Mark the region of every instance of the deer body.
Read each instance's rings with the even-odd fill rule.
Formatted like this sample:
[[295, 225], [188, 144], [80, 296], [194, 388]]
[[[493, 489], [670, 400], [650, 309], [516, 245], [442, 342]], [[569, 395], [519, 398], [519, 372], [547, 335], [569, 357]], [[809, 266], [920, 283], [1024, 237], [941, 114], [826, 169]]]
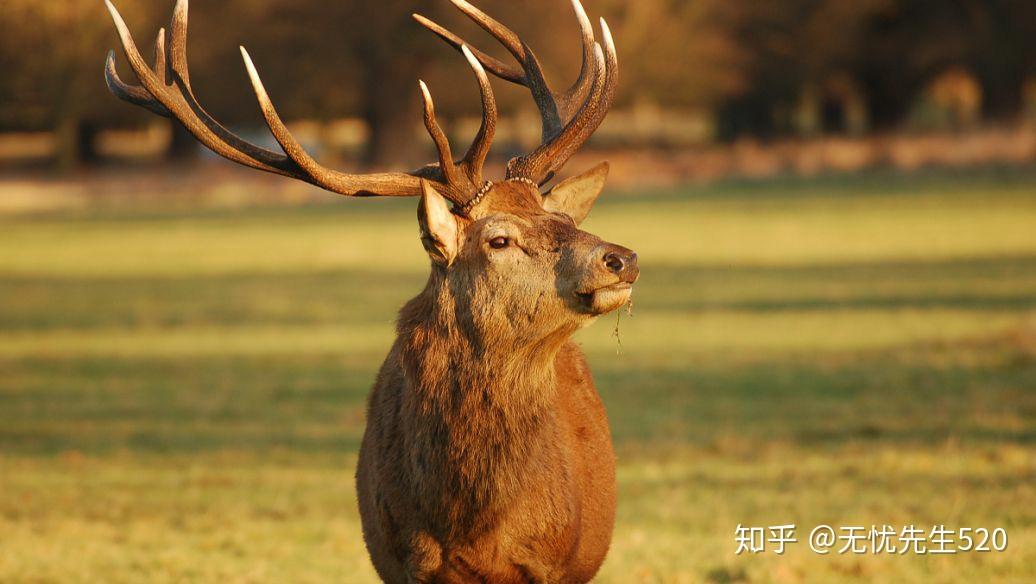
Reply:
[[[627, 303], [639, 274], [636, 253], [578, 229], [605, 185], [607, 163], [540, 191], [601, 124], [613, 101], [617, 82], [617, 53], [607, 24], [601, 19], [602, 47], [579, 1], [571, 0], [581, 31], [583, 65], [578, 79], [567, 91], [553, 92], [547, 84], [536, 56], [517, 35], [464, 0], [450, 1], [504, 45], [519, 64], [514, 67], [467, 46], [459, 36], [416, 14], [417, 21], [463, 53], [476, 77], [482, 99], [483, 123], [473, 143], [459, 163], [438, 123], [429, 89], [421, 82], [425, 124], [438, 152], [438, 162], [408, 173], [347, 174], [320, 166], [302, 147], [281, 120], [247, 52], [241, 50], [263, 116], [282, 152], [269, 150], [238, 137], [207, 113], [192, 91], [186, 52], [188, 1], [178, 0], [170, 29], [158, 32], [153, 67], [143, 59], [117, 9], [106, 0], [139, 87], [121, 81], [110, 53], [104, 75], [111, 91], [122, 99], [178, 121], [206, 147], [238, 164], [300, 180], [346, 196], [421, 196], [418, 219], [432, 271], [426, 287], [400, 314], [395, 342], [378, 375], [368, 406], [368, 418], [357, 470], [357, 487], [364, 537], [377, 572], [389, 583], [544, 582], [587, 582], [597, 573], [610, 543], [615, 511], [614, 456], [605, 412], [582, 353], [569, 339], [575, 331]], [[505, 180], [491, 183], [481, 176], [497, 123], [497, 106], [487, 72], [529, 88], [543, 119], [543, 143], [531, 152], [508, 161]]]
[[[510, 233], [522, 251], [495, 250], [480, 246], [459, 253], [448, 269], [436, 263], [425, 291], [404, 308], [399, 318], [398, 338], [379, 375], [370, 399], [367, 428], [360, 454], [357, 482], [366, 541], [379, 574], [388, 582], [586, 582], [597, 572], [610, 542], [615, 508], [614, 459], [606, 416], [582, 353], [568, 338], [596, 314], [579, 309], [577, 296], [555, 290], [591, 288], [615, 278], [614, 272], [595, 260], [619, 249], [577, 229], [571, 221], [545, 212], [527, 190], [527, 207], [520, 206], [522, 185], [499, 186], [466, 231], [473, 240], [490, 239], [503, 229], [502, 216], [531, 223], [526, 233]], [[520, 270], [527, 289], [501, 291], [499, 281]], [[507, 209], [493, 208], [500, 198], [511, 203]]]
[[553, 359], [530, 371], [479, 383], [482, 371], [463, 381], [454, 376], [407, 378], [420, 364], [401, 364], [409, 341], [402, 338], [390, 354], [374, 388], [356, 479], [367, 544], [378, 572], [386, 582], [585, 582], [591, 580], [605, 557], [611, 537], [615, 507], [614, 458], [605, 413], [578, 348], [566, 342], [552, 352]]

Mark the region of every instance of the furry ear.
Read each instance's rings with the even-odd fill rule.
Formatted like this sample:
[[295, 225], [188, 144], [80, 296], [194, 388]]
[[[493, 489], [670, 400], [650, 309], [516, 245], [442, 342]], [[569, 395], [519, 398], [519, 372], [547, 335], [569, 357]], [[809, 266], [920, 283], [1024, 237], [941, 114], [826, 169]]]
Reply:
[[586, 218], [605, 185], [610, 167], [608, 163], [604, 162], [582, 174], [565, 180], [557, 184], [544, 196], [543, 205], [546, 210], [553, 212], [559, 212], [569, 215], [578, 225]]
[[422, 180], [422, 195], [418, 214], [422, 243], [434, 263], [446, 267], [452, 264], [458, 252], [458, 224], [455, 216], [451, 213], [446, 200], [428, 181]]

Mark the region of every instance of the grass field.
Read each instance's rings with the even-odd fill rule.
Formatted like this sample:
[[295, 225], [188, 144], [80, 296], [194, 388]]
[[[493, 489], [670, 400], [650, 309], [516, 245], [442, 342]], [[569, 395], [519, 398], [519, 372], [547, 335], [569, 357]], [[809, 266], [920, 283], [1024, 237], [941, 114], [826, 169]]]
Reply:
[[[632, 318], [608, 316], [580, 335], [609, 411], [619, 458], [620, 505], [613, 546], [601, 582], [1036, 582], [1036, 175], [899, 177], [735, 185], [606, 196], [586, 228], [639, 251], [643, 273]], [[0, 582], [374, 582], [361, 539], [352, 478], [370, 382], [391, 341], [394, 311], [421, 288], [428, 267], [416, 235], [414, 201], [331, 201], [328, 205], [183, 212], [149, 206], [0, 217]], [[820, 524], [1006, 528], [1010, 538], [1006, 552], [932, 556], [815, 555], [804, 543], [809, 529]], [[796, 523], [799, 540], [786, 554], [735, 555], [734, 527]]]

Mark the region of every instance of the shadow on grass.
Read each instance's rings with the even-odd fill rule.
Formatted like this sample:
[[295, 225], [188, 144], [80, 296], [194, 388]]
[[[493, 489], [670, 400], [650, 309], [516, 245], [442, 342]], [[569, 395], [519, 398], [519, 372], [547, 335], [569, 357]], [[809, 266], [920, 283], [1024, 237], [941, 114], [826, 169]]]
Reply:
[[[103, 327], [172, 327], [192, 325], [351, 323], [356, 324], [392, 323], [399, 307], [422, 289], [426, 276], [422, 273], [398, 273], [365, 270], [233, 275], [175, 278], [90, 278], [0, 277], [0, 329], [8, 332]], [[637, 310], [774, 312], [783, 310], [880, 309], [964, 309], [976, 311], [1028, 310], [1036, 308], [1036, 255], [985, 257], [938, 261], [906, 261], [805, 266], [648, 266], [637, 291]]]
[[[835, 361], [775, 357], [750, 364], [707, 360], [665, 370], [628, 363], [595, 367], [597, 383], [608, 408], [617, 448], [648, 451], [664, 446], [746, 451], [777, 441], [820, 447], [849, 443], [937, 444], [952, 439], [967, 443], [1007, 442], [1036, 445], [1036, 357], [1006, 341], [980, 346], [905, 349], [847, 356]], [[53, 454], [68, 451], [95, 453], [122, 451], [177, 453], [216, 451], [354, 453], [358, 447], [364, 425], [365, 402], [377, 365], [358, 367], [330, 357], [281, 357], [269, 358], [116, 359], [112, 358], [38, 358], [0, 363], [0, 448], [4, 453]]]
[[870, 262], [801, 266], [652, 266], [637, 292], [638, 308], [693, 311], [720, 310], [758, 312], [845, 309], [906, 309], [1026, 310], [1036, 308], [1036, 255], [978, 257], [949, 260]]
[[200, 452], [218, 450], [265, 452], [280, 450], [315, 452], [356, 452], [362, 435], [365, 401], [375, 370], [353, 368], [330, 358], [254, 359], [244, 358], [198, 359], [41, 358], [0, 364], [0, 450], [7, 453], [52, 454], [70, 450], [91, 453], [119, 451], [166, 452]]

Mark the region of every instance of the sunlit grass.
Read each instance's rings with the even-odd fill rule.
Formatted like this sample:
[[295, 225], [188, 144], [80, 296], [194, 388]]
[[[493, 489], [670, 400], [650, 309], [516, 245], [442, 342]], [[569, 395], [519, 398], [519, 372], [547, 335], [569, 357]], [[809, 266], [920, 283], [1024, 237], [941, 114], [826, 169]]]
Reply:
[[[998, 179], [958, 177], [716, 187], [605, 198], [586, 227], [639, 251], [643, 269], [632, 317], [611, 315], [579, 334], [609, 410], [619, 461], [620, 508], [613, 549], [600, 580], [608, 582], [1027, 582], [1036, 577], [1036, 182], [1027, 176]], [[0, 220], [0, 582], [374, 581], [361, 540], [352, 479], [368, 388], [393, 335], [394, 311], [421, 288], [427, 271], [414, 220], [413, 201], [343, 201], [326, 205], [273, 209], [173, 211], [162, 207], [58, 212]], [[801, 544], [784, 556], [734, 556], [735, 525], [896, 524], [1006, 527], [1011, 538], [1007, 553], [938, 557], [814, 556]]]
[[[589, 230], [636, 247], [649, 265], [711, 265], [774, 266], [916, 260], [936, 260], [1022, 256], [1036, 252], [1032, 223], [1036, 208], [1030, 182], [1003, 187], [985, 180], [964, 189], [950, 181], [877, 185], [870, 191], [834, 186], [821, 192], [794, 188], [699, 191], [690, 196], [666, 192], [602, 202], [586, 225]], [[104, 277], [251, 274], [358, 269], [370, 272], [423, 271], [425, 261], [416, 233], [413, 200], [344, 200], [294, 211], [222, 211], [207, 213], [153, 213], [143, 216], [116, 213], [5, 220], [0, 244], [13, 252], [0, 255], [0, 270], [7, 274]]]

